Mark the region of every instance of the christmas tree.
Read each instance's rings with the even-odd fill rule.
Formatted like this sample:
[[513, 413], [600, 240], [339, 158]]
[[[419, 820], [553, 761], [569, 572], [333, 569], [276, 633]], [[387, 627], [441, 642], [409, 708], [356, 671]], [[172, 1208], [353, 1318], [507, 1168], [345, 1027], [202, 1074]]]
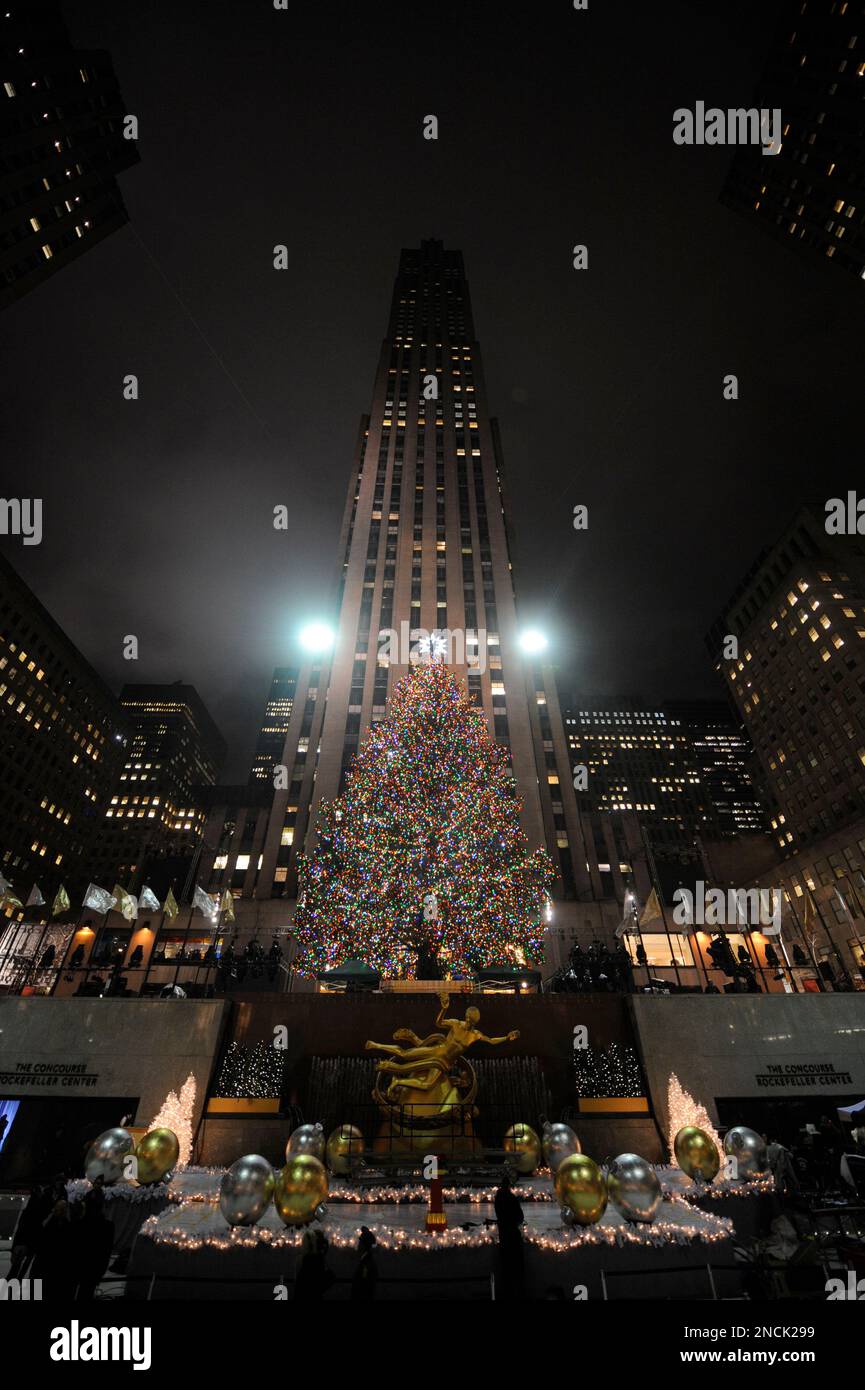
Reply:
[[705, 1107], [699, 1104], [681, 1085], [675, 1073], [670, 1075], [668, 1086], [668, 1112], [669, 1120], [668, 1141], [671, 1158], [675, 1157], [674, 1143], [676, 1134], [685, 1126], [696, 1126], [705, 1132], [717, 1146], [719, 1153], [723, 1154], [722, 1142], [710, 1120]]
[[539, 921], [555, 871], [545, 849], [532, 850], [519, 827], [520, 806], [505, 750], [493, 742], [482, 716], [441, 661], [414, 666], [394, 691], [387, 719], [372, 726], [347, 776], [344, 795], [321, 806], [317, 849], [300, 860], [300, 888], [293, 930], [301, 948], [296, 968], [311, 975], [358, 957], [389, 978], [422, 973], [433, 978], [470, 974], [485, 965], [508, 963], [522, 965], [540, 957], [542, 930]]
[[160, 1110], [151, 1123], [148, 1129], [166, 1128], [172, 1131], [178, 1139], [179, 1149], [178, 1169], [187, 1167], [191, 1161], [193, 1144], [193, 1120], [196, 1092], [196, 1084], [194, 1076], [191, 1072], [183, 1085], [179, 1097], [174, 1090], [170, 1090]]

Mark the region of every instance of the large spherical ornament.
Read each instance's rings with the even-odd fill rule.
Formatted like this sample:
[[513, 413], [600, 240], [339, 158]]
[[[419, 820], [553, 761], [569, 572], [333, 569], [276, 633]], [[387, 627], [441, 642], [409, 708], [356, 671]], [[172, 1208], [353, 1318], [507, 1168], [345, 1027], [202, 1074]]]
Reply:
[[623, 1153], [611, 1162], [607, 1175], [607, 1187], [610, 1200], [617, 1211], [628, 1221], [652, 1222], [662, 1199], [661, 1186], [653, 1165], [639, 1155], [632, 1153]]
[[275, 1180], [271, 1164], [260, 1155], [250, 1154], [238, 1159], [222, 1176], [219, 1194], [219, 1204], [222, 1214], [229, 1225], [254, 1225], [266, 1211], [273, 1195]]
[[326, 1151], [327, 1165], [331, 1172], [338, 1175], [348, 1175], [361, 1159], [364, 1146], [364, 1138], [362, 1133], [355, 1125], [343, 1124], [333, 1130], [327, 1140]]
[[557, 1122], [553, 1123], [547, 1122], [544, 1126], [542, 1137], [544, 1159], [554, 1175], [563, 1159], [570, 1156], [581, 1152], [580, 1142], [574, 1130], [566, 1124]]
[[176, 1166], [179, 1156], [179, 1142], [174, 1132], [167, 1128], [158, 1128], [147, 1133], [139, 1140], [136, 1150], [138, 1183], [143, 1184], [151, 1184], [159, 1182]]
[[607, 1203], [607, 1188], [603, 1173], [597, 1164], [586, 1155], [579, 1153], [565, 1157], [559, 1165], [555, 1178], [555, 1191], [560, 1204], [571, 1211], [577, 1224], [585, 1226], [596, 1223], [604, 1213]]
[[537, 1167], [541, 1154], [541, 1142], [538, 1135], [528, 1124], [516, 1123], [506, 1131], [503, 1141], [503, 1147], [513, 1167], [521, 1174], [532, 1174]]
[[310, 1154], [323, 1163], [325, 1156], [325, 1138], [322, 1123], [301, 1125], [293, 1131], [286, 1145], [286, 1158], [299, 1154]]
[[327, 1174], [322, 1162], [310, 1153], [291, 1154], [284, 1167], [276, 1178], [274, 1189], [274, 1204], [285, 1225], [297, 1225], [306, 1223], [313, 1219], [320, 1204], [326, 1202], [328, 1194]]
[[113, 1128], [106, 1131], [95, 1140], [88, 1151], [85, 1161], [85, 1176], [92, 1182], [101, 1177], [106, 1185], [117, 1183], [124, 1178], [124, 1160], [135, 1151], [135, 1142], [133, 1136], [125, 1128]]
[[767, 1170], [768, 1166], [767, 1148], [764, 1139], [756, 1132], [745, 1126], [735, 1126], [728, 1131], [724, 1139], [724, 1153], [735, 1160], [736, 1166], [735, 1174], [738, 1179], [748, 1180], [756, 1177]]
[[706, 1132], [695, 1126], [685, 1126], [675, 1135], [674, 1146], [675, 1157], [681, 1169], [696, 1182], [711, 1182], [718, 1173], [720, 1166], [720, 1156], [717, 1146]]

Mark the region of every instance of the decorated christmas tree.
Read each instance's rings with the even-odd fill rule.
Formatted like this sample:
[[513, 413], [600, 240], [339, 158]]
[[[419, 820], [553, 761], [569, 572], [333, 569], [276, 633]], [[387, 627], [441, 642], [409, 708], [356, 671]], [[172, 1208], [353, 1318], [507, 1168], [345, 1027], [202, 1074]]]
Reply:
[[187, 1167], [191, 1161], [193, 1144], [193, 1120], [196, 1092], [196, 1084], [194, 1076], [191, 1072], [182, 1086], [179, 1097], [172, 1089], [168, 1094], [159, 1111], [149, 1125], [149, 1129], [167, 1128], [174, 1132], [178, 1140], [179, 1150], [178, 1169]]
[[671, 1158], [675, 1155], [674, 1143], [675, 1137], [679, 1130], [687, 1126], [696, 1126], [705, 1132], [714, 1142], [718, 1148], [719, 1153], [723, 1154], [723, 1146], [720, 1137], [712, 1124], [705, 1107], [697, 1102], [682, 1086], [675, 1073], [671, 1073], [668, 1085], [668, 1113], [669, 1119], [668, 1142]]
[[472, 705], [456, 679], [440, 661], [414, 666], [394, 691], [387, 719], [372, 726], [349, 772], [343, 796], [320, 807], [318, 847], [300, 860], [300, 887], [293, 931], [302, 946], [296, 968], [311, 975], [358, 957], [388, 978], [421, 974], [435, 979], [468, 974], [486, 965], [527, 964], [541, 955], [541, 916], [555, 872], [545, 849], [531, 849], [519, 826], [520, 805], [505, 751], [490, 738], [482, 713]]

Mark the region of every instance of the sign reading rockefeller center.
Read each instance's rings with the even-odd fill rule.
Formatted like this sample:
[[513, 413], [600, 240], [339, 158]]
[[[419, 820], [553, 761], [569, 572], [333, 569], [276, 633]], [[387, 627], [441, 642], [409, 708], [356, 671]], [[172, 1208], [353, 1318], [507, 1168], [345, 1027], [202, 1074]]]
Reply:
[[755, 1074], [755, 1081], [759, 1087], [782, 1087], [851, 1086], [853, 1083], [851, 1073], [847, 1071], [837, 1072], [833, 1063], [788, 1063], [768, 1066], [766, 1072]]
[[0, 1072], [0, 1087], [21, 1088], [48, 1088], [61, 1087], [65, 1088], [92, 1087], [98, 1083], [99, 1077], [98, 1073], [88, 1072], [86, 1063], [61, 1063], [24, 1061], [16, 1063], [15, 1070]]

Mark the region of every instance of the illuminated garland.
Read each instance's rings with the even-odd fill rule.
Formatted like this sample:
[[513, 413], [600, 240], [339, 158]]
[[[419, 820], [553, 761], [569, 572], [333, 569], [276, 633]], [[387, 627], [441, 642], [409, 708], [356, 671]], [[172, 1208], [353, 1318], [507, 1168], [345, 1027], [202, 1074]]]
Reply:
[[[183, 1199], [173, 1193], [168, 1183], [160, 1182], [146, 1185], [128, 1182], [106, 1185], [101, 1188], [106, 1202], [119, 1201], [135, 1204], [150, 1200], [163, 1200], [179, 1202]], [[93, 1184], [88, 1179], [74, 1179], [67, 1182], [66, 1187], [67, 1198], [71, 1203], [84, 1199], [93, 1188]]]
[[[750, 1180], [717, 1179], [710, 1185], [697, 1185], [686, 1179], [677, 1166], [655, 1166], [665, 1198], [693, 1203], [702, 1200], [718, 1201], [728, 1198], [746, 1198], [765, 1195], [774, 1191], [774, 1179], [768, 1173]], [[327, 1205], [375, 1206], [380, 1204], [401, 1205], [423, 1205], [429, 1201], [429, 1186], [424, 1184], [356, 1187], [341, 1183], [330, 1188]], [[182, 1186], [161, 1184], [147, 1191], [162, 1193], [165, 1188], [170, 1201], [177, 1203], [201, 1203], [217, 1206], [219, 1200], [218, 1181], [225, 1173], [225, 1168], [197, 1168], [185, 1170]], [[445, 1186], [442, 1197], [450, 1205], [480, 1205], [494, 1203], [497, 1187], [461, 1187]], [[537, 1186], [517, 1185], [512, 1190], [519, 1201], [529, 1203], [553, 1203], [558, 1200], [549, 1184], [552, 1176], [547, 1168], [537, 1173]], [[106, 1196], [118, 1196], [143, 1190], [127, 1185], [105, 1188]], [[82, 1179], [68, 1185], [73, 1199], [88, 1190], [91, 1185]], [[216, 1184], [195, 1189], [189, 1183], [190, 1176], [199, 1176]]]
[[[712, 1245], [733, 1237], [733, 1223], [728, 1219], [701, 1211], [699, 1227], [690, 1227], [662, 1220], [641, 1227], [599, 1225], [542, 1233], [526, 1229], [523, 1234], [524, 1244], [563, 1255], [579, 1247], [627, 1247], [660, 1248], [671, 1245], [686, 1246], [696, 1242]], [[223, 1232], [198, 1235], [179, 1227], [165, 1224], [164, 1218], [150, 1217], [142, 1226], [140, 1236], [152, 1240], [155, 1244], [189, 1252], [212, 1250], [223, 1252], [239, 1249], [253, 1249], [262, 1245], [275, 1249], [299, 1249], [303, 1236], [302, 1230], [261, 1226], [228, 1228]], [[382, 1251], [414, 1250], [428, 1252], [444, 1249], [476, 1249], [496, 1245], [499, 1237], [493, 1225], [466, 1231], [459, 1228], [448, 1228], [438, 1232], [412, 1231], [367, 1222]], [[326, 1228], [327, 1241], [333, 1249], [355, 1249], [360, 1228], [346, 1235]], [[670, 1205], [686, 1207], [686, 1203], [673, 1199]]]
[[521, 965], [541, 958], [542, 913], [555, 873], [546, 849], [531, 850], [519, 824], [520, 807], [505, 749], [493, 742], [482, 715], [442, 663], [415, 666], [393, 692], [387, 719], [371, 727], [349, 773], [344, 795], [321, 806], [316, 850], [299, 858], [300, 884], [293, 930], [302, 948], [295, 968], [312, 975], [358, 957], [386, 977], [410, 976], [420, 953], [434, 960], [442, 976], [471, 975], [483, 966], [510, 962]]

